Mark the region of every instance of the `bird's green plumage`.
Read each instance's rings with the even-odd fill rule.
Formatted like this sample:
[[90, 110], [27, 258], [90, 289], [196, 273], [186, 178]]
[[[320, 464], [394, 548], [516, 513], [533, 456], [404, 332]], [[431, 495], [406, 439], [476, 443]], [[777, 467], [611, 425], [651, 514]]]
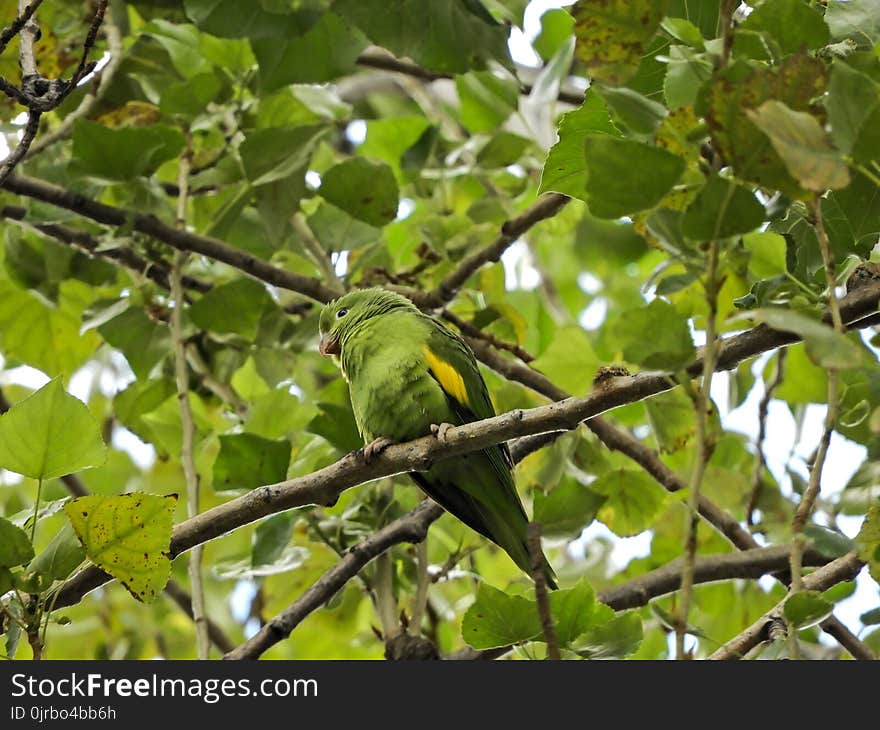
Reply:
[[[354, 291], [328, 304], [321, 313], [319, 325], [323, 351], [333, 353], [349, 386], [352, 405], [359, 430], [366, 443], [381, 436], [397, 443], [430, 434], [432, 424], [448, 423], [458, 425], [496, 415], [473, 353], [460, 337], [432, 318], [424, 314], [402, 296], [378, 288]], [[439, 461], [427, 471], [411, 475], [418, 485], [445, 509], [504, 549], [519, 567], [530, 573], [530, 557], [527, 545], [528, 520], [513, 482], [511, 457], [505, 443], [487, 449]], [[550, 585], [556, 587], [552, 571], [545, 558], [545, 571]]]

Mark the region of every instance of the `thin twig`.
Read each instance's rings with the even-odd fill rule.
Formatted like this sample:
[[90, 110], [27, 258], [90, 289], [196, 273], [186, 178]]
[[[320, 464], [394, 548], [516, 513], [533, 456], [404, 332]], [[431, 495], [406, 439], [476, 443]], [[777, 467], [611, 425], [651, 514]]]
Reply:
[[153, 215], [139, 213], [98, 202], [77, 193], [44, 181], [13, 174], [1, 186], [13, 193], [27, 196], [71, 211], [105, 225], [127, 227], [161, 241], [178, 250], [200, 254], [234, 267], [255, 278], [282, 288], [298, 292], [320, 302], [326, 302], [335, 297], [335, 291], [327, 287], [317, 278], [303, 276], [274, 266], [247, 252], [235, 248], [219, 240], [180, 229], [163, 222]]
[[68, 114], [56, 128], [43, 135], [27, 152], [27, 158], [33, 157], [49, 147], [66, 138], [71, 132], [76, 121], [87, 117], [96, 106], [103, 98], [109, 88], [124, 57], [122, 39], [118, 26], [113, 22], [112, 17], [106, 17], [104, 21], [104, 27], [110, 59], [96, 76], [95, 80], [77, 108]]
[[767, 468], [764, 446], [770, 402], [772, 401], [775, 391], [781, 384], [784, 378], [784, 366], [787, 349], [781, 348], [778, 352], [776, 358], [776, 368], [774, 377], [766, 386], [764, 394], [760, 402], [758, 411], [759, 431], [756, 442], [756, 456], [751, 477], [751, 485], [750, 494], [746, 508], [746, 521], [750, 528], [754, 525], [753, 515], [760, 497], [763, 482], [762, 477], [762, 471]]
[[[358, 65], [401, 74], [409, 76], [428, 82], [444, 79], [453, 79], [451, 75], [431, 71], [411, 62], [400, 60], [386, 52], [375, 49], [368, 49], [361, 54], [357, 60]], [[583, 103], [583, 94], [560, 90], [557, 99], [562, 102], [578, 106]], [[521, 84], [520, 93], [524, 95], [530, 95], [532, 88], [531, 84]]]
[[[192, 597], [183, 586], [171, 578], [166, 585], [164, 591], [175, 604], [187, 615], [193, 619]], [[236, 645], [227, 635], [219, 624], [207, 617], [205, 620], [210, 640], [220, 652], [225, 653], [234, 649]]]
[[42, 3], [44, 0], [34, 0], [30, 4], [19, 2], [19, 12], [17, 16], [10, 25], [4, 28], [0, 33], [0, 54], [2, 54], [11, 40], [18, 35]]
[[[782, 617], [782, 611], [786, 598], [745, 630], [729, 641], [710, 656], [709, 659], [722, 660], [738, 659], [743, 657], [753, 648], [768, 638], [767, 630], [771, 622]], [[823, 591], [839, 583], [853, 579], [863, 567], [863, 563], [854, 551], [835, 560], [803, 578], [802, 589]]]
[[533, 361], [534, 357], [522, 347], [515, 343], [511, 343], [500, 339], [489, 333], [462, 319], [447, 309], [443, 309], [440, 314], [442, 318], [450, 322], [456, 326], [462, 334], [468, 337], [482, 339], [496, 349], [508, 351], [526, 363]]
[[695, 460], [689, 484], [688, 507], [680, 599], [675, 627], [676, 641], [676, 657], [681, 660], [686, 659], [684, 641], [687, 630], [692, 593], [694, 568], [696, 556], [699, 520], [699, 498], [705, 471], [714, 448], [714, 438], [710, 430], [711, 386], [715, 369], [719, 285], [718, 274], [719, 243], [716, 237], [709, 244], [706, 275], [704, 285], [707, 310], [705, 332], [706, 337], [701, 384], [694, 400], [696, 440]]
[[217, 396], [222, 401], [231, 406], [241, 420], [247, 417], [249, 409], [248, 403], [238, 395], [230, 384], [222, 382], [216, 379], [201, 355], [198, 348], [190, 342], [186, 347], [186, 358], [189, 365], [205, 387]]
[[429, 565], [427, 533], [425, 539], [418, 543], [415, 548], [416, 556], [417, 579], [416, 592], [413, 600], [408, 632], [415, 635], [421, 634], [421, 626], [428, 600], [428, 590], [431, 582], [428, 570]]
[[408, 292], [415, 303], [422, 307], [433, 308], [441, 307], [450, 301], [469, 278], [485, 264], [498, 261], [510, 245], [537, 223], [554, 216], [570, 202], [570, 198], [560, 194], [552, 193], [542, 197], [521, 215], [502, 224], [500, 234], [488, 245], [466, 256], [453, 271], [446, 275], [432, 292], [425, 293], [417, 292]]
[[39, 128], [41, 116], [41, 111], [29, 110], [28, 114], [28, 118], [23, 130], [23, 136], [14, 149], [6, 158], [0, 166], [0, 186], [6, 180], [15, 168], [22, 160], [37, 135]]
[[[193, 451], [194, 447], [195, 427], [191, 410], [186, 349], [182, 320], [184, 305], [182, 271], [188, 257], [188, 253], [177, 251], [171, 273], [171, 294], [174, 304], [171, 317], [171, 328], [174, 347], [174, 365], [182, 432], [181, 458], [186, 484], [188, 518], [193, 519], [199, 514], [199, 477], [196, 469]], [[202, 579], [202, 546], [198, 545], [193, 551], [189, 561], [189, 573], [192, 595], [192, 611], [197, 643], [197, 654], [199, 659], [207, 659], [211, 651], [206, 617], [204, 591]], [[181, 193], [178, 199], [177, 224], [180, 229], [185, 228], [187, 199], [186, 191], [189, 178], [190, 154], [188, 146], [180, 158], [178, 181]]]
[[[106, 249], [99, 240], [87, 232], [73, 229], [59, 224], [39, 223], [32, 223], [25, 220], [27, 210], [18, 206], [3, 206], [0, 210], [0, 218], [13, 221], [48, 238], [76, 249], [94, 258], [101, 258], [112, 262], [134, 273], [137, 277], [149, 279], [164, 289], [170, 291], [170, 267], [160, 263], [148, 261], [130, 247], [121, 245]], [[182, 276], [182, 282], [185, 289], [205, 293], [212, 288], [210, 283], [188, 276]]]
[[327, 286], [339, 295], [345, 292], [345, 288], [338, 276], [328, 254], [316, 237], [302, 213], [297, 211], [290, 219], [293, 228], [303, 243], [303, 249], [307, 256], [321, 273]]
[[295, 601], [283, 611], [265, 624], [256, 635], [223, 657], [227, 659], [256, 659], [272, 646], [289, 636], [301, 621], [331, 598], [360, 570], [372, 560], [386, 551], [388, 547], [404, 541], [419, 542], [425, 538], [429, 525], [442, 514], [442, 508], [429, 500], [424, 500], [415, 510], [382, 528], [374, 534], [352, 547], [336, 565], [325, 573]]
[[552, 660], [561, 660], [561, 656], [554, 622], [551, 611], [546, 578], [544, 571], [544, 562], [540, 539], [541, 533], [540, 522], [530, 522], [528, 526], [528, 543], [531, 560], [531, 571], [535, 586], [536, 605], [544, 638], [547, 645], [548, 658]]
[[[792, 522], [791, 581], [790, 591], [794, 593], [802, 590], [802, 554], [806, 540], [803, 532], [820, 492], [822, 474], [832, 434], [838, 417], [840, 406], [839, 380], [837, 368], [827, 367], [827, 406], [822, 435], [811, 466], [808, 484], [797, 507]], [[834, 260], [824, 223], [819, 199], [815, 196], [811, 202], [815, 228], [823, 258], [829, 297], [829, 306], [833, 329], [842, 335], [845, 331], [836, 292], [836, 281]], [[796, 631], [790, 631], [791, 649], [794, 658], [798, 653]]]

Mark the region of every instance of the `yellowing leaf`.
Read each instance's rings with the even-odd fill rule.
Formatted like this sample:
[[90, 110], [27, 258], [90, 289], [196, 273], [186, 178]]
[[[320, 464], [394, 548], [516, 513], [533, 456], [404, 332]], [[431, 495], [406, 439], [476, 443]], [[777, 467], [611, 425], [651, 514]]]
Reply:
[[774, 148], [784, 162], [789, 172], [805, 189], [817, 192], [846, 187], [850, 182], [849, 170], [840, 153], [832, 147], [817, 119], [809, 113], [792, 110], [783, 103], [775, 100], [768, 100], [754, 110], [746, 110], [749, 119], [768, 136]]
[[624, 83], [636, 72], [646, 47], [655, 34], [665, 13], [668, 2], [652, 0], [580, 0], [570, 9], [575, 21], [576, 55], [587, 67], [593, 79], [616, 85]]
[[64, 509], [89, 559], [122, 583], [136, 599], [145, 602], [152, 602], [167, 583], [171, 568], [169, 551], [173, 514], [178, 500], [175, 494], [163, 496], [139, 493], [116, 496], [88, 496], [75, 499], [68, 503]]

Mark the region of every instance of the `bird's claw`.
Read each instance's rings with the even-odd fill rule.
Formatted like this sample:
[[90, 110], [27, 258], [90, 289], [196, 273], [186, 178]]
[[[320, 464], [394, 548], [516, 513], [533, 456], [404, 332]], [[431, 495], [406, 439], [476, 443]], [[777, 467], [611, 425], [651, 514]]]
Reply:
[[393, 444], [393, 441], [384, 437], [378, 437], [372, 441], [363, 448], [363, 456], [364, 462], [368, 464], [379, 454], [389, 446]]
[[430, 429], [435, 438], [442, 443], [446, 442], [448, 430], [454, 426], [449, 423], [441, 423], [439, 424], [431, 424]]

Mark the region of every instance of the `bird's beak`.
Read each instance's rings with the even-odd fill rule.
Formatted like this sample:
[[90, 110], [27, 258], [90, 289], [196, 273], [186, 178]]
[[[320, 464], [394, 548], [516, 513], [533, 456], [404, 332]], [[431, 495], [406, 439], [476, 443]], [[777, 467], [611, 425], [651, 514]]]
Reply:
[[329, 337], [330, 336], [326, 334], [321, 337], [319, 344], [319, 353], [324, 356], [333, 355], [340, 355], [339, 343]]

